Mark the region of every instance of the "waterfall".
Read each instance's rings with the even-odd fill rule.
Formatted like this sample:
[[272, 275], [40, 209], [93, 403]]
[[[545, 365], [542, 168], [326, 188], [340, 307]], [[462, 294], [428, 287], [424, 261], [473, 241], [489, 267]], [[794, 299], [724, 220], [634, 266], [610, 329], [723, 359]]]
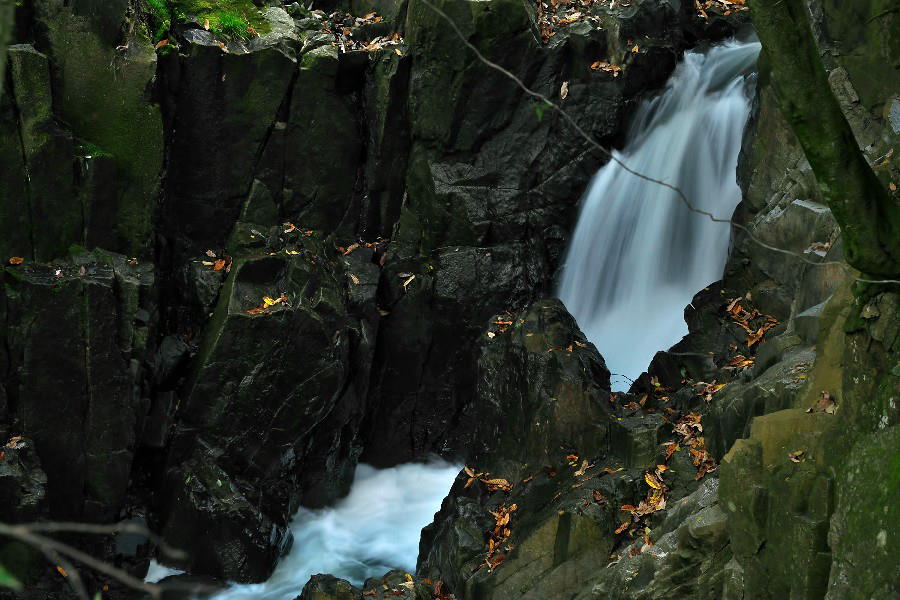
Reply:
[[[655, 353], [679, 341], [688, 330], [682, 312], [698, 290], [722, 277], [731, 227], [690, 211], [674, 191], [632, 175], [612, 160], [596, 173], [583, 199], [581, 212], [565, 258], [558, 294], [586, 334], [604, 357], [611, 372], [615, 389], [627, 389], [630, 382], [646, 369]], [[736, 182], [736, 163], [750, 106], [745, 75], [755, 67], [759, 43], [733, 41], [702, 51], [687, 52], [662, 93], [640, 106], [630, 127], [624, 149], [613, 154], [633, 170], [680, 188], [695, 207], [727, 220], [742, 197]]]
[[389, 469], [377, 470], [367, 465], [358, 465], [350, 494], [332, 507], [313, 510], [301, 508], [293, 520], [291, 527], [294, 538], [292, 549], [280, 562], [268, 582], [257, 584], [236, 584], [214, 596], [212, 600], [294, 600], [312, 575], [326, 572], [360, 586], [367, 577], [379, 577], [394, 568], [415, 572], [421, 529], [432, 521], [461, 467], [439, 461], [426, 464], [405, 464]]

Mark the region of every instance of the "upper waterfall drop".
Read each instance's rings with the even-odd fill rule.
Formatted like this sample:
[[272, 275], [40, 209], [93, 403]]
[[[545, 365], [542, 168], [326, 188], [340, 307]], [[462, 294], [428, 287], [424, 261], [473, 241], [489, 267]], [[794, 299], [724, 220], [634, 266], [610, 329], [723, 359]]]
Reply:
[[[596, 173], [583, 199], [577, 225], [566, 254], [558, 294], [585, 333], [603, 355], [612, 374], [614, 389], [627, 389], [629, 381], [645, 370], [655, 353], [674, 344], [688, 332], [682, 311], [700, 289], [721, 277], [727, 255], [731, 227], [691, 211], [673, 190], [629, 173], [613, 160]], [[630, 169], [681, 189], [694, 208], [712, 213], [717, 219], [729, 220], [742, 195], [736, 181], [736, 165], [750, 105], [744, 76], [755, 68], [760, 43], [731, 41], [704, 51], [687, 52], [662, 93], [641, 104], [629, 129], [625, 148], [613, 154]]]

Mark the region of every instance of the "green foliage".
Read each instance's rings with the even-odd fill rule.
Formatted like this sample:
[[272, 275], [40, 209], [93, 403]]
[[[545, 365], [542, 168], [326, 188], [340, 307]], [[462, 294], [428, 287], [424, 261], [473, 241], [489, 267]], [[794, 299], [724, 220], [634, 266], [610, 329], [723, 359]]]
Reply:
[[534, 108], [538, 121], [541, 121], [544, 113], [544, 111], [553, 106], [551, 104], [543, 100], [534, 102]]
[[0, 564], [0, 587], [10, 588], [17, 591], [21, 591], [23, 588], [22, 584]]
[[251, 34], [248, 27], [262, 34], [270, 31], [270, 25], [261, 15], [258, 8], [252, 0], [169, 0], [175, 18], [179, 20], [186, 20], [190, 19], [202, 25], [208, 20], [210, 30], [219, 35], [237, 38], [248, 38]]
[[244, 18], [234, 13], [228, 12], [221, 12], [215, 15], [215, 22], [211, 25], [211, 29], [214, 33], [234, 38], [239, 38], [246, 39], [249, 34], [248, 28], [250, 24]]
[[145, 0], [147, 8], [153, 18], [155, 30], [154, 36], [156, 40], [162, 39], [171, 26], [171, 13], [166, 0]]

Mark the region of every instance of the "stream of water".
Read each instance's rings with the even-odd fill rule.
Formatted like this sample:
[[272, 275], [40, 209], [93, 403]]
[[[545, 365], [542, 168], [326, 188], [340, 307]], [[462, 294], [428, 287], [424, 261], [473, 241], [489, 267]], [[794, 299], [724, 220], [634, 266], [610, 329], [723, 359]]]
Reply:
[[[612, 160], [595, 175], [582, 201], [581, 212], [564, 263], [558, 294], [586, 334], [604, 357], [613, 377], [613, 389], [623, 390], [645, 369], [656, 352], [678, 342], [688, 332], [682, 310], [699, 290], [722, 276], [730, 238], [730, 227], [690, 211], [672, 190], [628, 173]], [[642, 103], [630, 127], [625, 147], [614, 155], [633, 170], [680, 188], [696, 209], [708, 211], [720, 219], [729, 219], [742, 196], [736, 181], [736, 167], [744, 128], [750, 111], [746, 75], [755, 68], [759, 43], [731, 41], [704, 51], [687, 52], [661, 95]]]
[[421, 529], [432, 521], [461, 467], [440, 461], [424, 464], [405, 464], [389, 469], [377, 470], [367, 465], [358, 465], [350, 494], [332, 507], [314, 510], [302, 509], [295, 515], [291, 527], [294, 538], [292, 549], [280, 562], [268, 582], [257, 584], [237, 584], [216, 595], [213, 600], [294, 600], [312, 575], [320, 573], [329, 573], [360, 586], [367, 577], [379, 577], [394, 568], [415, 572]]

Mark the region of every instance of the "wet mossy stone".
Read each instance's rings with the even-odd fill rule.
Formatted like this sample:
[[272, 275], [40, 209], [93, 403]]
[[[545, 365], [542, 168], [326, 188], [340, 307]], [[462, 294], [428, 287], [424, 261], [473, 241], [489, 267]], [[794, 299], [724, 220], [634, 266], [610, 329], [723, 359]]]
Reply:
[[[482, 468], [490, 468], [487, 463], [502, 464], [510, 460], [518, 470], [533, 469], [552, 462], [560, 448], [571, 449], [579, 454], [593, 455], [605, 447], [608, 434], [607, 398], [609, 386], [609, 373], [601, 356], [586, 339], [562, 304], [556, 299], [536, 302], [527, 309], [511, 318], [512, 324], [483, 338], [482, 354], [478, 364], [478, 399], [476, 409], [479, 425], [476, 437], [485, 449]], [[491, 320], [505, 322], [510, 317], [499, 315]], [[650, 446], [655, 450], [656, 440]]]
[[0, 99], [0, 254], [5, 258], [16, 256], [33, 259], [33, 249], [31, 234], [30, 204], [28, 200], [28, 184], [23, 153], [20, 140], [18, 119], [14, 99], [6, 92]]
[[19, 119], [19, 132], [28, 180], [28, 191], [27, 195], [29, 224], [28, 231], [34, 248], [28, 254], [39, 260], [48, 260], [64, 256], [70, 244], [83, 242], [83, 209], [75, 192], [74, 147], [71, 135], [59, 127], [53, 114], [53, 105], [50, 63], [47, 56], [38, 52], [31, 45], [14, 45], [9, 48], [10, 79]]
[[338, 49], [330, 44], [316, 47], [304, 53], [300, 59], [299, 71], [293, 88], [285, 138], [285, 146], [291, 148], [292, 160], [285, 162], [284, 181], [285, 192], [281, 200], [281, 212], [284, 217], [303, 226], [330, 232], [342, 231], [349, 235], [355, 231], [356, 216], [350, 211], [354, 197], [354, 191], [363, 156], [363, 146], [352, 101], [338, 91], [339, 62]]
[[231, 476], [217, 464], [220, 452], [198, 439], [194, 451], [189, 457], [167, 471], [164, 496], [162, 500], [164, 517], [161, 532], [169, 544], [185, 552], [188, 557], [173, 564], [193, 573], [235, 581], [256, 582], [265, 581], [271, 573], [278, 558], [291, 546], [292, 538], [284, 520], [274, 521], [262, 510], [255, 498], [251, 499], [244, 495], [241, 482]]
[[[297, 66], [298, 38], [292, 29], [277, 29], [245, 45], [230, 46], [227, 53], [223, 52], [218, 37], [201, 28], [186, 30], [182, 49], [168, 69], [168, 86], [178, 90], [178, 100], [173, 109], [175, 132], [170, 144], [169, 187], [168, 200], [163, 209], [167, 227], [177, 238], [179, 246], [176, 252], [182, 255], [200, 254], [208, 248], [223, 246], [249, 195], [255, 198], [254, 171], [265, 144], [274, 137], [280, 140], [283, 117], [279, 111], [289, 92]], [[281, 172], [275, 172], [266, 181], [278, 181], [279, 187], [268, 190], [276, 204], [281, 198]], [[266, 216], [250, 211], [254, 219], [272, 219], [270, 207]], [[282, 152], [276, 164], [281, 165], [286, 157]]]
[[362, 590], [357, 588], [345, 580], [337, 578], [331, 575], [318, 574], [312, 576], [310, 580], [305, 584], [300, 596], [294, 600], [363, 600]]
[[146, 250], [151, 233], [153, 216], [158, 199], [163, 153], [163, 138], [161, 114], [151, 95], [156, 69], [156, 55], [150, 38], [142, 24], [136, 24], [124, 40], [119, 38], [120, 29], [127, 18], [128, 2], [124, 0], [105, 1], [83, 0], [69, 4], [60, 0], [36, 3], [35, 18], [45, 31], [48, 44], [47, 51], [54, 61], [54, 105], [59, 117], [69, 125], [74, 136], [100, 148], [114, 158], [119, 169], [119, 178], [109, 200], [114, 204], [104, 212], [114, 220], [97, 224], [107, 232], [102, 245], [108, 249], [135, 256]]
[[[11, 39], [12, 30], [14, 22], [14, 0], [0, 0], [0, 81], [5, 81], [6, 55], [6, 47]], [[4, 86], [0, 86], [0, 97], [5, 93]]]
[[900, 491], [900, 427], [894, 426], [864, 437], [850, 450], [847, 462], [838, 471], [836, 486], [836, 507], [830, 523], [828, 536], [833, 558], [829, 588], [826, 596], [828, 600], [888, 597], [897, 592], [896, 567], [900, 546], [896, 525], [900, 520], [900, 511], [896, 499]]
[[35, 265], [5, 269], [4, 279], [7, 310], [7, 340], [18, 376], [16, 380], [17, 415], [24, 433], [33, 438], [47, 476], [49, 513], [56, 519], [103, 521], [113, 519], [121, 508], [127, 488], [141, 407], [138, 395], [140, 372], [131, 358], [138, 358], [147, 337], [138, 332], [137, 311], [147, 306], [146, 286], [152, 285], [152, 268], [143, 286], [139, 272], [126, 277], [121, 269], [132, 269], [121, 256], [121, 265], [95, 257], [88, 262], [71, 262], [49, 266]]

